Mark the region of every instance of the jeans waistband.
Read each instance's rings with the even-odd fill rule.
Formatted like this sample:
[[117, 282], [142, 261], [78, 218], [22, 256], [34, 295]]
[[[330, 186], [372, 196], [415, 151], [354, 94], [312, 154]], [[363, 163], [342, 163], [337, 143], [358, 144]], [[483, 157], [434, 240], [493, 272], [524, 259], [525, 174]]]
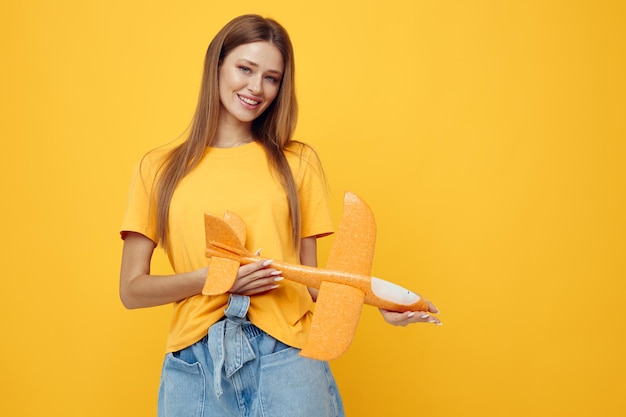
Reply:
[[251, 323], [246, 323], [241, 326], [243, 333], [248, 337], [246, 338], [251, 339], [257, 337], [262, 334], [264, 334], [264, 331], [258, 328], [258, 327]]

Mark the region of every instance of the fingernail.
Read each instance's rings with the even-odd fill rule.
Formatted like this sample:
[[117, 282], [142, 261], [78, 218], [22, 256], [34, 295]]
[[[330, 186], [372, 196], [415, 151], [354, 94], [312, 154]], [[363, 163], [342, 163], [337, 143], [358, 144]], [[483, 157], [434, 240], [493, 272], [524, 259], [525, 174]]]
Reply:
[[285, 278], [283, 277], [278, 277], [274, 278], [274, 281], [281, 281]]
[[273, 275], [281, 275], [282, 272], [280, 271], [274, 271], [270, 274]]
[[419, 317], [422, 319], [426, 319], [430, 317], [430, 315], [428, 314], [423, 314], [423, 315]]
[[272, 264], [274, 261], [275, 260], [272, 259], [264, 261], [262, 265], [264, 266], [268, 266]]
[[408, 318], [410, 318], [414, 316], [416, 314], [413, 312], [409, 312], [407, 315]]
[[274, 285], [270, 288], [272, 289], [276, 289], [279, 288], [279, 285]]
[[261, 249], [263, 248], [260, 248], [256, 250], [255, 255], [255, 256], [259, 256], [261, 252]]

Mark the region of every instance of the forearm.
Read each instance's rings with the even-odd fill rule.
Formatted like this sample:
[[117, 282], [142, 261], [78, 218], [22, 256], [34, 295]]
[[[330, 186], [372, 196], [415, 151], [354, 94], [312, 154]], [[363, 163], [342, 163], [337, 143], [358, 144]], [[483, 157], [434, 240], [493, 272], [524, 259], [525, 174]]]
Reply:
[[130, 309], [149, 307], [167, 304], [179, 301], [184, 299], [201, 293], [207, 274], [207, 268], [191, 272], [171, 275], [157, 275], [141, 274], [123, 281], [120, 287], [120, 297], [124, 306]]
[[[309, 237], [302, 239], [301, 243], [300, 258], [300, 263], [303, 265], [317, 267], [317, 246], [316, 237]], [[313, 300], [316, 301], [318, 294], [319, 290], [308, 286], [308, 290]]]
[[200, 269], [195, 271], [169, 275], [151, 275], [150, 266], [153, 251], [156, 246], [154, 242], [140, 234], [131, 232], [126, 235], [124, 243], [120, 275], [120, 298], [125, 307], [130, 309], [169, 304], [201, 293], [207, 274], [207, 268]]

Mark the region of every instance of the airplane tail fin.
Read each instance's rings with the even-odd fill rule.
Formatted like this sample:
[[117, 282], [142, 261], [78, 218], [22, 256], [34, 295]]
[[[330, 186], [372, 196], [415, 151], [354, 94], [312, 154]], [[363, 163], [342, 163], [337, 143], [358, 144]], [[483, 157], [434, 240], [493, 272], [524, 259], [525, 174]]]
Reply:
[[208, 275], [202, 293], [206, 295], [217, 295], [226, 293], [232, 286], [237, 276], [241, 257], [249, 256], [250, 252], [244, 246], [246, 235], [246, 226], [242, 219], [233, 213], [227, 212], [223, 220], [210, 214], [205, 214], [206, 256], [210, 258]]
[[246, 235], [246, 228], [245, 224], [241, 218], [233, 213], [226, 212], [223, 220], [210, 214], [205, 214], [206, 257], [210, 257], [217, 256], [237, 260], [243, 256], [249, 256], [250, 252], [244, 246]]

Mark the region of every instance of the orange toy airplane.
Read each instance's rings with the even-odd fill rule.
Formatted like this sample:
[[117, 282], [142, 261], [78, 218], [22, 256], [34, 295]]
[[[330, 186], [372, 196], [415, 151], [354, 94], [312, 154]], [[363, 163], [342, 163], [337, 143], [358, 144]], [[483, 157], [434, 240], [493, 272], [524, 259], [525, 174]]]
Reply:
[[[376, 228], [374, 216], [367, 204], [355, 194], [348, 191], [345, 195], [343, 215], [324, 269], [275, 261], [272, 265], [285, 278], [319, 290], [309, 336], [305, 346], [299, 354], [303, 356], [321, 360], [333, 360], [346, 352], [355, 334], [363, 303], [393, 311], [428, 311], [429, 304], [418, 295], [393, 283], [370, 276], [375, 244]], [[233, 285], [240, 265], [256, 262], [263, 259], [249, 252], [245, 247], [246, 227], [242, 219], [227, 211], [224, 220], [205, 213], [206, 255], [211, 259], [208, 275], [203, 291], [203, 295], [217, 295], [226, 293]]]

